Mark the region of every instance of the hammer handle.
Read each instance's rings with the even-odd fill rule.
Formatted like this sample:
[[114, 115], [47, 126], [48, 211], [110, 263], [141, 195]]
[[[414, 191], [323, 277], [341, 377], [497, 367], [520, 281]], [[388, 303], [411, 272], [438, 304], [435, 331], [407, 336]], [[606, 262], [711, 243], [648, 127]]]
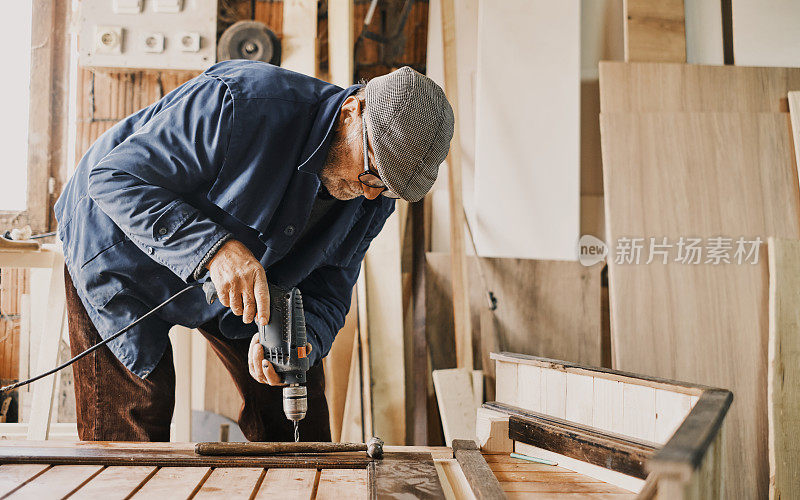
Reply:
[[195, 444], [195, 452], [200, 455], [229, 456], [252, 456], [299, 453], [328, 453], [362, 451], [367, 451], [366, 443], [342, 443], [320, 442], [203, 442]]

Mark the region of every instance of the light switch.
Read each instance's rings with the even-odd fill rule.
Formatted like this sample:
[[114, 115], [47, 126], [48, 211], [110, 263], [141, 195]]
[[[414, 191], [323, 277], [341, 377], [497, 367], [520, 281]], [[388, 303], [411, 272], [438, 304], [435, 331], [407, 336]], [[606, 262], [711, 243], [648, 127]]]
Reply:
[[162, 13], [176, 13], [180, 12], [183, 8], [183, 0], [155, 0], [154, 5], [154, 11]]
[[116, 14], [138, 14], [142, 12], [143, 0], [113, 0], [113, 12]]

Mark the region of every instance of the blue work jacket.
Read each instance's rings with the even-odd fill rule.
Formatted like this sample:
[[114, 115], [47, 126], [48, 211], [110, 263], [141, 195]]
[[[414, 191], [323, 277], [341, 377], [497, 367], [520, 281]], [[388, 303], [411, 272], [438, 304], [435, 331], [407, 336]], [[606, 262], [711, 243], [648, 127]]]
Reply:
[[[394, 208], [394, 201], [381, 196], [372, 201], [362, 197], [336, 204], [335, 213], [325, 217], [334, 222], [303, 238], [303, 245], [294, 245], [307, 221], [321, 184], [318, 174], [326, 158], [334, 124], [344, 100], [360, 87], [342, 88], [265, 63], [242, 60], [221, 62], [108, 130], [87, 151], [54, 207], [67, 268], [83, 303], [100, 336], [106, 339], [193, 281], [192, 273], [217, 242], [228, 235], [243, 242], [263, 264], [269, 281], [285, 286], [297, 286], [303, 294], [313, 364], [327, 354], [349, 308], [352, 290], [365, 252]], [[193, 328], [215, 318], [226, 338], [250, 338], [256, 331], [255, 323], [247, 325], [219, 302], [208, 306], [200, 289], [194, 288], [108, 345], [128, 370], [145, 378], [159, 362], [168, 347], [168, 329], [177, 324]]]

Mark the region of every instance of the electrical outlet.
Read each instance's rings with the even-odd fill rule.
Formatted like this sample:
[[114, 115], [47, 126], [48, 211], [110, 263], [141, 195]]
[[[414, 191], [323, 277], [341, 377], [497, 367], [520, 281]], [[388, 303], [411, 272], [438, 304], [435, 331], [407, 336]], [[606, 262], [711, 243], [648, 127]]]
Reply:
[[116, 55], [122, 53], [123, 35], [123, 28], [118, 26], [96, 26], [95, 35], [95, 52], [99, 54], [112, 54]]
[[177, 39], [179, 43], [182, 52], [199, 52], [200, 48], [200, 34], [196, 32], [185, 32], [177, 34]]
[[151, 32], [143, 34], [141, 47], [143, 52], [150, 53], [164, 53], [165, 40], [164, 35], [160, 33]]

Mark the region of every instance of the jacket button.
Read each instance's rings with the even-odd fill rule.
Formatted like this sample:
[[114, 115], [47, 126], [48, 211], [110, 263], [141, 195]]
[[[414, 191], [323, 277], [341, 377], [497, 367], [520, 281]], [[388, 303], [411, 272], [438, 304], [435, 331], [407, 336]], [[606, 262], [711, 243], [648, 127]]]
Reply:
[[284, 234], [287, 236], [291, 236], [293, 235], [295, 231], [295, 227], [292, 225], [287, 225], [284, 230]]
[[161, 235], [165, 235], [167, 233], [167, 229], [165, 227], [161, 227], [158, 231], [159, 234]]
[[154, 253], [154, 251], [153, 247], [147, 247], [147, 253], [151, 255], [155, 254]]

